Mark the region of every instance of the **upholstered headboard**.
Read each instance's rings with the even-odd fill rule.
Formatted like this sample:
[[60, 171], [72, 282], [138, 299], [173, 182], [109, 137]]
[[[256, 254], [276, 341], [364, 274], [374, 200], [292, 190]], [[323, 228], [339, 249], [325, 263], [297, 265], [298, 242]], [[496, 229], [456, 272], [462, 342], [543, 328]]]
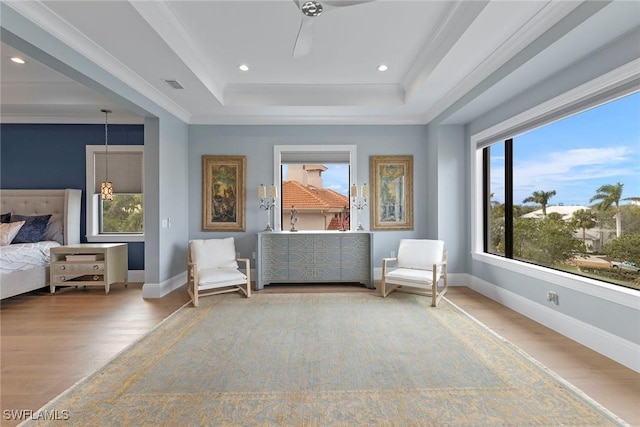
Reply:
[[46, 190], [32, 189], [24, 189], [16, 190], [2, 189], [0, 192], [0, 213], [12, 212], [13, 214], [28, 215], [45, 215], [50, 214], [61, 217], [63, 224], [63, 228], [64, 244], [75, 244], [80, 242], [81, 199], [82, 191], [78, 189]]

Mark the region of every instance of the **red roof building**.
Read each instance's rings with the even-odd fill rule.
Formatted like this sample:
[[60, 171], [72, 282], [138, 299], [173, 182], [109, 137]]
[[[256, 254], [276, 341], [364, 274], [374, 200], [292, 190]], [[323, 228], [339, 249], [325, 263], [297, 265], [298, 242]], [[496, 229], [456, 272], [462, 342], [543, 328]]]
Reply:
[[330, 189], [321, 188], [311, 185], [304, 185], [298, 181], [288, 180], [283, 182], [282, 187], [283, 218], [282, 223], [282, 230], [290, 230], [291, 207], [295, 206], [297, 219], [295, 228], [299, 230], [341, 230], [341, 216], [344, 215], [344, 228], [349, 230], [349, 198]]

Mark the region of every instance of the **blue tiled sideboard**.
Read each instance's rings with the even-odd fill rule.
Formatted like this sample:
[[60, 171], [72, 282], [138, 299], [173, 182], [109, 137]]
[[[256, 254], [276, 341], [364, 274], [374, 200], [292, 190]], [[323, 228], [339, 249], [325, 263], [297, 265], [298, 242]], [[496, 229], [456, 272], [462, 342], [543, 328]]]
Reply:
[[256, 289], [261, 290], [268, 283], [315, 283], [338, 282], [356, 282], [364, 284], [370, 288], [374, 288], [373, 280], [372, 261], [373, 234], [369, 232], [335, 232], [329, 231], [307, 232], [288, 232], [263, 232], [258, 234], [257, 282]]

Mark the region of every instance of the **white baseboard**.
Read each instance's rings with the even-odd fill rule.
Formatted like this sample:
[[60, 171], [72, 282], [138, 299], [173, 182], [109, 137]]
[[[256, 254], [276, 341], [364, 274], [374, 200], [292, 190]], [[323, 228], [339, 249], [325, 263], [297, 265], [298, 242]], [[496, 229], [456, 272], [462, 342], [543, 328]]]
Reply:
[[468, 287], [481, 294], [551, 329], [635, 371], [640, 373], [640, 346], [632, 342], [554, 310], [534, 302], [515, 293], [473, 276], [470, 276]]
[[176, 289], [184, 285], [187, 281], [187, 275], [185, 271], [161, 283], [144, 283], [142, 290], [142, 298], [161, 298]]

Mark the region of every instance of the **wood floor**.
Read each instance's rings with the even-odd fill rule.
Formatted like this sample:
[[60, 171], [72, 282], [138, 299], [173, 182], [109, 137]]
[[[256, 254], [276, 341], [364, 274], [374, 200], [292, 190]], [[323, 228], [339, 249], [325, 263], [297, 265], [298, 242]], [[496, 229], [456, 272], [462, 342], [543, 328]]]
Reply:
[[[52, 296], [44, 292], [36, 292], [3, 300], [0, 308], [1, 352], [0, 404], [2, 412], [1, 426], [12, 426], [18, 424], [18, 420], [10, 420], [6, 410], [36, 410], [81, 379], [107, 363], [112, 357], [145, 334], [161, 321], [189, 300], [183, 287], [160, 299], [142, 300], [140, 286], [133, 284], [126, 288], [115, 285], [108, 296], [98, 288], [83, 290], [69, 289]], [[590, 350], [536, 323], [465, 287], [451, 287], [447, 297], [453, 302], [552, 370], [633, 426], [640, 426], [640, 374]], [[280, 286], [270, 285], [262, 293], [292, 292], [375, 292], [359, 286], [327, 285]]]

